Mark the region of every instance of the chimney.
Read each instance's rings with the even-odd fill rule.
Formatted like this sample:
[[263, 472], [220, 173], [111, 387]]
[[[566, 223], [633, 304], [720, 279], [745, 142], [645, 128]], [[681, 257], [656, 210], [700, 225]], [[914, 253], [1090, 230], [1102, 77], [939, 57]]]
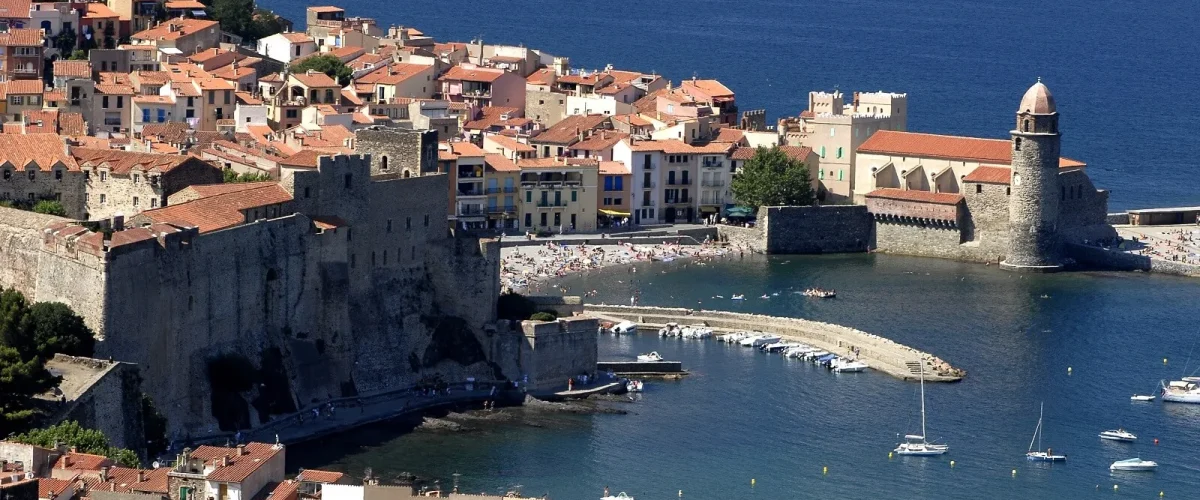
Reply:
[[143, 470], [139, 470], [137, 476], [137, 481], [138, 483], [145, 482], [146, 480], [145, 471]]
[[244, 444], [240, 444], [238, 445], [237, 446], [237, 455], [240, 456], [244, 456], [247, 454], [246, 451], [246, 445]]
[[99, 476], [101, 481], [108, 481], [108, 477], [109, 467], [105, 466], [106, 467], [101, 467], [100, 470]]
[[225, 467], [229, 466], [230, 457], [227, 453], [227, 455], [222, 456], [221, 463], [221, 467]]

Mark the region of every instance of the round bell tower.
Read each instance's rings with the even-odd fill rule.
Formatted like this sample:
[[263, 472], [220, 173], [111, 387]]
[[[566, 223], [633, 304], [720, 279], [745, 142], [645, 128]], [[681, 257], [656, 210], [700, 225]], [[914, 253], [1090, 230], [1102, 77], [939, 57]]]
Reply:
[[1040, 79], [1023, 96], [1016, 115], [1016, 127], [1012, 132], [1011, 193], [1009, 197], [1010, 232], [1008, 253], [1001, 265], [1006, 268], [1019, 271], [1052, 272], [1061, 269], [1060, 246], [1057, 230], [1059, 207], [1059, 165], [1061, 136], [1058, 127], [1058, 114], [1053, 96]]

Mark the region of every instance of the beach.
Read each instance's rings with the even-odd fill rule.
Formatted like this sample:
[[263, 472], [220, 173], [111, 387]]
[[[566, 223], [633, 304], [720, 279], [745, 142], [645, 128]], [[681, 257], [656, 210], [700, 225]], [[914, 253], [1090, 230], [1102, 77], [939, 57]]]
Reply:
[[[503, 291], [536, 292], [547, 290], [546, 285], [553, 286], [548, 280], [616, 266], [630, 266], [630, 272], [637, 273], [635, 264], [655, 261], [668, 262], [684, 259], [690, 259], [702, 262], [747, 253], [748, 249], [706, 242], [700, 245], [660, 244], [635, 244], [631, 243], [598, 245], [577, 244], [561, 241], [550, 241], [542, 245], [504, 247], [501, 252], [501, 286]], [[588, 296], [593, 292], [585, 291], [575, 294]], [[568, 294], [569, 290], [553, 287], [560, 292]]]

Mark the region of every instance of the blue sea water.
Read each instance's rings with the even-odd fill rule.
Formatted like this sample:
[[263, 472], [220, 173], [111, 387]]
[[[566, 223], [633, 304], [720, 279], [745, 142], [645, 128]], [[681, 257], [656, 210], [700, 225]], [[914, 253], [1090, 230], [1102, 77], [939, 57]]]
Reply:
[[[544, 427], [515, 426], [462, 435], [393, 434], [378, 427], [292, 451], [293, 466], [337, 468], [359, 475], [368, 466], [385, 475], [408, 471], [449, 481], [455, 471], [469, 492], [523, 484], [525, 492], [561, 499], [596, 499], [604, 486], [645, 499], [686, 498], [1020, 498], [1158, 498], [1200, 498], [1200, 406], [1129, 403], [1129, 394], [1152, 392], [1160, 379], [1176, 378], [1200, 364], [1190, 359], [1200, 328], [1200, 281], [1137, 274], [1069, 274], [1023, 277], [987, 267], [926, 259], [856, 255], [852, 256], [751, 258], [715, 266], [660, 265], [637, 278], [644, 304], [703, 306], [818, 319], [856, 326], [935, 353], [971, 372], [962, 384], [929, 386], [930, 435], [952, 445], [951, 455], [936, 459], [886, 459], [899, 434], [917, 430], [917, 386], [877, 374], [838, 377], [789, 360], [714, 343], [602, 338], [601, 356], [613, 358], [654, 350], [684, 363], [695, 375], [680, 383], [654, 383], [629, 414], [570, 417]], [[1055, 94], [1062, 117], [1064, 155], [1087, 161], [1095, 184], [1112, 192], [1109, 209], [1200, 204], [1192, 173], [1200, 100], [1194, 77], [1200, 73], [1200, 9], [1188, 2], [1140, 3], [1084, 0], [987, 2], [952, 0], [903, 1], [663, 0], [636, 3], [527, 0], [412, 2], [342, 1], [349, 13], [419, 28], [442, 41], [465, 41], [480, 35], [489, 43], [523, 44], [570, 57], [575, 67], [652, 70], [672, 78], [718, 78], [736, 91], [741, 109], [766, 108], [771, 119], [803, 110], [810, 89], [885, 90], [910, 93], [909, 130], [1004, 138], [1022, 92], [1040, 75]], [[1045, 467], [1024, 460], [1041, 401], [1046, 403], [1046, 444], [1069, 455], [1068, 463]], [[631, 292], [628, 276], [595, 274], [563, 282], [575, 291], [598, 289], [602, 301], [626, 303]], [[1109, 475], [1108, 463], [1137, 455], [1163, 464], [1153, 475]], [[1095, 433], [1121, 425], [1143, 437], [1134, 446], [1100, 442]], [[811, 302], [787, 291], [812, 285], [838, 289], [837, 300]], [[261, 3], [302, 24], [305, 2], [276, 0]], [[778, 291], [780, 297], [737, 304], [711, 298], [737, 292], [752, 297]]]
[[[571, 58], [574, 68], [600, 69], [611, 62], [617, 68], [659, 72], [676, 82], [694, 76], [719, 79], [736, 92], [740, 109], [766, 108], [770, 120], [804, 110], [809, 90], [884, 90], [909, 93], [909, 130], [924, 132], [1007, 138], [1021, 94], [1039, 77], [1052, 89], [1060, 109], [1064, 155], [1086, 161], [1096, 185], [1112, 191], [1110, 209], [1200, 204], [1192, 173], [1196, 167], [1194, 148], [1200, 100], [1195, 84], [1200, 68], [1200, 8], [1188, 1], [1138, 2], [1083, 0], [985, 2], [960, 0], [678, 0], [586, 2], [566, 0], [488, 0], [394, 1], [338, 0], [350, 15], [373, 16], [383, 25], [413, 26], [441, 41], [467, 41], [480, 35], [488, 43], [520, 44]], [[264, 0], [262, 4], [303, 25], [305, 7], [314, 3], [294, 0]]]
[[[919, 432], [919, 386], [878, 373], [835, 375], [805, 363], [713, 341], [603, 336], [600, 341], [601, 359], [627, 359], [650, 350], [680, 361], [694, 374], [680, 382], [652, 382], [638, 402], [623, 405], [631, 414], [565, 417], [549, 427], [507, 426], [461, 435], [389, 433], [386, 427], [293, 449], [293, 466], [334, 468], [358, 474], [367, 466], [389, 478], [403, 470], [449, 482], [456, 471], [466, 492], [492, 491], [520, 483], [528, 494], [550, 493], [556, 499], [596, 499], [605, 486], [645, 499], [675, 498], [681, 488], [687, 498], [1021, 498], [1090, 498], [1117, 494], [1117, 498], [1200, 498], [1200, 405], [1130, 402], [1130, 394], [1154, 394], [1159, 381], [1197, 371], [1200, 281], [1142, 274], [1092, 273], [1023, 276], [983, 266], [928, 259], [873, 255], [839, 256], [747, 257], [705, 266], [680, 263], [643, 265], [638, 274], [612, 270], [560, 281], [574, 293], [597, 289], [599, 302], [622, 303], [638, 288], [645, 304], [699, 307], [808, 318], [855, 326], [931, 352], [968, 371], [963, 383], [926, 385], [930, 437], [951, 445], [951, 454], [937, 458], [887, 458], [901, 434]], [[1045, 445], [1069, 456], [1065, 464], [1030, 464], [1025, 458], [1043, 401], [1046, 405]], [[1111, 474], [1107, 468], [1112, 461], [1139, 456], [1162, 464], [1155, 474]], [[1121, 426], [1141, 437], [1135, 445], [1100, 441], [1098, 432]], [[839, 290], [837, 300], [813, 300], [791, 292], [813, 285]], [[738, 293], [752, 298], [742, 303], [714, 297]]]

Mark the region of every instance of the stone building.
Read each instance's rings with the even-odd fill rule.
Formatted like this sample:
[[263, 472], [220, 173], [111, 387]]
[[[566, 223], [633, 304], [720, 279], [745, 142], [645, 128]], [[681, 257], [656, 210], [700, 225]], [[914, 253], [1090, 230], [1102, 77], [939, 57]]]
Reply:
[[84, 175], [77, 162], [68, 152], [68, 145], [57, 134], [30, 134], [24, 135], [0, 134], [0, 201], [7, 200], [32, 205], [38, 201], [46, 199], [60, 201], [69, 217], [82, 218], [86, 216], [84, 181]]
[[550, 322], [524, 321], [520, 324], [524, 335], [521, 351], [523, 378], [528, 376], [527, 390], [535, 392], [560, 390], [567, 385], [567, 380], [582, 374], [595, 374], [598, 359], [596, 332], [599, 326], [598, 319], [566, 319]]
[[85, 218], [92, 220], [105, 220], [117, 215], [132, 216], [142, 211], [166, 206], [168, 197], [180, 190], [192, 185], [215, 184], [223, 182], [223, 174], [220, 168], [196, 157], [77, 147], [70, 151], [84, 173], [85, 189]]
[[438, 131], [434, 130], [410, 130], [398, 128], [373, 127], [366, 129], [355, 131], [355, 152], [371, 155], [371, 174], [398, 174], [404, 177], [425, 175], [437, 172]]
[[[404, 178], [397, 173], [372, 175], [369, 156], [321, 156], [314, 167], [285, 167], [267, 205], [204, 202], [205, 197], [143, 213], [112, 234], [91, 231], [62, 219], [0, 208], [0, 281], [37, 301], [60, 301], [75, 309], [100, 338], [96, 355], [139, 364], [144, 388], [167, 418], [170, 438], [199, 437], [260, 424], [304, 406], [329, 399], [411, 386], [433, 374], [449, 380], [497, 380], [515, 371], [516, 356], [501, 345], [512, 340], [490, 331], [499, 292], [499, 247], [494, 241], [455, 237], [446, 223], [447, 176], [437, 175]], [[248, 375], [258, 382], [242, 386]]]

